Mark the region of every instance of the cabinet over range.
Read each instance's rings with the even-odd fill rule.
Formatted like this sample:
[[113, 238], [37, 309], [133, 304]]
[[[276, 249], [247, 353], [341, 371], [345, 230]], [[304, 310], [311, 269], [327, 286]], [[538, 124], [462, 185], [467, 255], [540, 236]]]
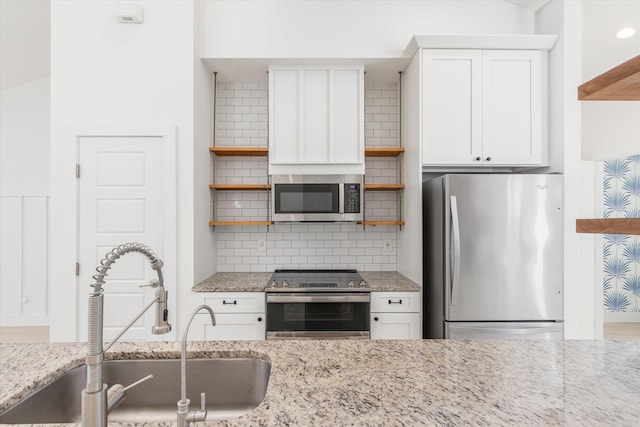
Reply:
[[370, 288], [356, 270], [276, 270], [266, 288], [266, 339], [370, 339]]

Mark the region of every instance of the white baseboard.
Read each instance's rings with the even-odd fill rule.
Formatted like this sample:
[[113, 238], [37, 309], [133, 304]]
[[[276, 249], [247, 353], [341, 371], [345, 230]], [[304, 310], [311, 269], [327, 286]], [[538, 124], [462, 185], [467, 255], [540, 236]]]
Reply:
[[49, 319], [48, 315], [35, 315], [31, 316], [0, 316], [0, 327], [11, 327], [34, 326], [49, 326]]
[[604, 311], [604, 323], [632, 322], [640, 322], [640, 312], [608, 312]]

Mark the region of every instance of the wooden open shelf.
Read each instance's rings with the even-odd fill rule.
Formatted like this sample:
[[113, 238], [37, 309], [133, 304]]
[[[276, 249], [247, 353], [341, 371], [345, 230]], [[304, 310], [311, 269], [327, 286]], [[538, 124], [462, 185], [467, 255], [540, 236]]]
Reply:
[[576, 219], [576, 233], [611, 234], [640, 235], [640, 218], [618, 218], [614, 219]]
[[357, 223], [367, 226], [366, 225], [374, 226], [379, 225], [398, 225], [402, 226], [405, 225], [405, 221], [361, 221]]
[[210, 189], [226, 191], [248, 191], [252, 190], [263, 191], [270, 190], [272, 185], [266, 184], [210, 184], [209, 187]]
[[210, 147], [209, 150], [218, 156], [268, 156], [268, 147]]
[[396, 157], [401, 153], [405, 152], [405, 148], [397, 147], [387, 147], [383, 148], [365, 148], [365, 157]]
[[396, 191], [401, 190], [405, 188], [405, 184], [364, 184], [364, 189], [367, 191]]
[[249, 226], [253, 226], [257, 225], [262, 226], [268, 226], [274, 223], [270, 221], [210, 221], [208, 226], [242, 226], [244, 225]]
[[611, 69], [578, 87], [578, 100], [625, 100], [636, 101], [640, 100], [640, 55], [639, 55]]

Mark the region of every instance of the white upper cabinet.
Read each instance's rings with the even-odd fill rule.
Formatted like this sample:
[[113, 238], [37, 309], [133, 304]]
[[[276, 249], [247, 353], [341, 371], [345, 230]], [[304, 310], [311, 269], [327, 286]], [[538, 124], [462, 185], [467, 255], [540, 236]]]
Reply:
[[269, 67], [269, 174], [364, 174], [364, 66], [294, 66], [282, 65]]
[[475, 164], [482, 155], [482, 136], [481, 67], [482, 57], [480, 51], [466, 50], [424, 50], [422, 79], [423, 89], [423, 125], [422, 129], [423, 151], [423, 163], [432, 165]]
[[542, 86], [541, 51], [482, 51], [482, 155], [484, 163], [497, 166], [510, 165], [538, 165], [543, 163], [542, 154]]
[[546, 88], [543, 81], [543, 69], [542, 52], [538, 50], [422, 49], [422, 163], [426, 166], [534, 166], [543, 165], [546, 140], [543, 136], [543, 101]]

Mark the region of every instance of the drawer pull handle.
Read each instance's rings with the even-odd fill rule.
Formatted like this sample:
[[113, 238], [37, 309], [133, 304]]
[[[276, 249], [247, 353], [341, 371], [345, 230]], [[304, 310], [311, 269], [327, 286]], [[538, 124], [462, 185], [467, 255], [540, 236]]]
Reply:
[[402, 304], [402, 300], [401, 299], [397, 301], [392, 301], [390, 298], [388, 301], [388, 304]]
[[223, 305], [237, 305], [237, 300], [233, 300], [232, 302], [229, 302], [225, 300], [223, 300]]

